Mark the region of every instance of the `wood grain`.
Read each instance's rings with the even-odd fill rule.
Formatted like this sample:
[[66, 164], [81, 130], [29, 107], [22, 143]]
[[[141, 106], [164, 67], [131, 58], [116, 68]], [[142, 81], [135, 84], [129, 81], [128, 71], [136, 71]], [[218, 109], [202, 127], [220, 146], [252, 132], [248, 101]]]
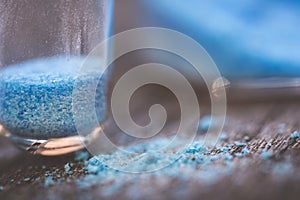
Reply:
[[[300, 177], [294, 177], [290, 175], [281, 176], [270, 172], [261, 170], [264, 165], [264, 161], [260, 157], [262, 149], [267, 149], [272, 151], [273, 155], [271, 159], [274, 164], [279, 166], [283, 163], [290, 162], [298, 171], [300, 168], [300, 139], [294, 139], [290, 138], [291, 131], [299, 130], [299, 115], [300, 103], [288, 101], [286, 102], [278, 102], [247, 104], [236, 104], [229, 105], [228, 110], [227, 122], [224, 128], [229, 137], [228, 141], [221, 144], [225, 146], [232, 142], [243, 140], [243, 136], [249, 136], [250, 140], [247, 146], [250, 151], [248, 158], [250, 161], [246, 166], [240, 159], [234, 158], [233, 163], [237, 166], [232, 176], [227, 176], [210, 186], [204, 185], [198, 182], [182, 182], [182, 180], [174, 178], [173, 184], [166, 188], [161, 189], [155, 180], [145, 186], [151, 186], [153, 192], [152, 196], [146, 196], [145, 199], [159, 199], [170, 198], [172, 199], [181, 197], [175, 195], [174, 190], [177, 186], [184, 187], [190, 187], [190, 192], [183, 196], [188, 199], [235, 199], [299, 199], [300, 193], [299, 187], [300, 183]], [[77, 177], [85, 176], [83, 166], [79, 164], [74, 167], [78, 170], [72, 175], [65, 174], [64, 167], [65, 163], [70, 162], [74, 162], [74, 154], [56, 157], [46, 157], [34, 156], [23, 153], [17, 152], [5, 139], [1, 138], [1, 143], [6, 145], [0, 147], [1, 156], [0, 185], [4, 186], [4, 190], [0, 192], [0, 196], [12, 199], [36, 199], [45, 198], [90, 199], [100, 197], [102, 188], [99, 186], [93, 187], [87, 190], [82, 190], [77, 187], [75, 183]], [[54, 168], [59, 168], [58, 173], [69, 181], [64, 181], [57, 185], [49, 187], [43, 187], [43, 180], [45, 173]], [[124, 187], [116, 194], [104, 198], [106, 199], [129, 198], [125, 196], [121, 196], [129, 187]], [[29, 177], [34, 178], [41, 177], [41, 181], [28, 182], [24, 182], [24, 177]], [[279, 133], [279, 124], [287, 124], [283, 133]], [[241, 149], [237, 147], [233, 153], [240, 152]], [[14, 178], [13, 184], [9, 181]]]

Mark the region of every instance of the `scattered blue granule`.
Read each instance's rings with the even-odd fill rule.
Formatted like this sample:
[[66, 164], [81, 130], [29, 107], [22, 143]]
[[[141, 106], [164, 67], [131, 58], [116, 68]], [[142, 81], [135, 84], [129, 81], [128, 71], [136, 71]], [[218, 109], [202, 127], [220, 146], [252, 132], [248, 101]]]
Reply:
[[242, 157], [251, 153], [250, 152], [246, 147], [242, 149], [241, 152], [238, 152], [234, 154], [236, 157]]
[[211, 161], [215, 161], [221, 159], [222, 157], [222, 155], [221, 154], [217, 154], [215, 155], [211, 155], [210, 158]]
[[235, 145], [239, 147], [243, 147], [247, 145], [246, 143], [235, 141], [237, 142], [234, 142]]
[[231, 150], [231, 148], [223, 146], [219, 146], [221, 147], [217, 147], [217, 151], [218, 150], [222, 152], [227, 152]]
[[0, 191], [4, 190], [4, 186], [1, 186], [0, 184]]
[[97, 157], [93, 157], [91, 158], [87, 161], [87, 162], [85, 166], [86, 166], [86, 169], [88, 173], [93, 174], [97, 174], [102, 171], [106, 169], [107, 168], [103, 165], [102, 164]]
[[227, 134], [223, 132], [223, 134], [222, 132], [219, 138], [220, 141], [224, 141], [228, 140], [228, 135]]
[[208, 149], [202, 145], [198, 143], [195, 142], [195, 143], [185, 150], [185, 153], [191, 154], [195, 154], [199, 152], [208, 152]]
[[88, 159], [89, 157], [89, 153], [87, 151], [81, 150], [83, 151], [77, 151], [75, 154], [75, 160], [78, 161], [84, 161]]
[[28, 182], [32, 179], [28, 178], [24, 178], [23, 180], [24, 182]]
[[[170, 152], [161, 152], [157, 153], [152, 151], [146, 151], [145, 153], [145, 148], [157, 145], [157, 147], [162, 144], [162, 140], [151, 143], [150, 145], [145, 144], [135, 145], [135, 147], [129, 147], [125, 150], [128, 151], [134, 149], [138, 153], [133, 157], [122, 151], [119, 151], [111, 155], [100, 155], [93, 157], [86, 162], [85, 168], [88, 173], [97, 177], [102, 176], [109, 177], [108, 174], [113, 174], [112, 180], [116, 178], [115, 176], [121, 176], [122, 173], [112, 168], [120, 169], [121, 171], [134, 172], [139, 172], [151, 170], [156, 169], [160, 169], [160, 166], [169, 166], [160, 170], [153, 172], [154, 174], [158, 173], [162, 175], [170, 175], [180, 177], [182, 167], [186, 168], [187, 167], [193, 169], [195, 168], [196, 164], [201, 164], [202, 167], [209, 165], [211, 162], [222, 159], [226, 160], [230, 160], [232, 158], [224, 158], [223, 154], [218, 154], [210, 155], [208, 149], [196, 142], [191, 145], [187, 150], [183, 151], [183, 154], [179, 153], [178, 154], [172, 151]], [[165, 145], [169, 143], [169, 141], [164, 143]], [[169, 165], [163, 165], [167, 163]]]
[[265, 150], [262, 150], [260, 157], [264, 160], [268, 160], [272, 157], [273, 153], [264, 149]]
[[[145, 190], [149, 185], [149, 183], [157, 185], [163, 190], [168, 189], [174, 182], [174, 180], [184, 183], [186, 187], [177, 188], [184, 192], [188, 192], [189, 186], [197, 182], [207, 185], [213, 184], [227, 176], [231, 176], [238, 167], [235, 162], [231, 162], [235, 157], [240, 155], [231, 155], [230, 152], [223, 151], [216, 153], [215, 149], [210, 149], [205, 147], [199, 142], [194, 142], [185, 150], [178, 153], [175, 151], [162, 151], [157, 155], [152, 149], [157, 149], [163, 145], [168, 145], [171, 140], [165, 140], [160, 138], [159, 140], [154, 140], [150, 142], [138, 144], [122, 148], [125, 151], [117, 151], [109, 155], [100, 154], [89, 159], [84, 162], [87, 173], [83, 176], [76, 179], [76, 185], [81, 189], [88, 189], [94, 186], [101, 187], [101, 196], [105, 197], [109, 197], [116, 194], [125, 188], [123, 195], [132, 199], [140, 199], [145, 197], [145, 195], [151, 195], [151, 190]], [[148, 173], [124, 173], [129, 171], [134, 172], [143, 171], [157, 167], [159, 163], [166, 161], [171, 161], [173, 162], [164, 168]], [[240, 152], [242, 159], [238, 160], [245, 166], [249, 166], [250, 159], [246, 159], [241, 155], [246, 155], [249, 150], [244, 146]], [[45, 181], [45, 185], [49, 185], [54, 184], [52, 176]], [[134, 156], [125, 152], [135, 152]], [[286, 171], [290, 170], [287, 166]], [[55, 185], [60, 183], [56, 181]], [[176, 156], [176, 160], [173, 159]]]
[[246, 148], [243, 148], [241, 152], [243, 155], [247, 155], [250, 154], [250, 150], [245, 147]]
[[248, 142], [252, 139], [248, 136], [245, 136], [243, 137], [244, 141]]
[[294, 138], [300, 138], [300, 136], [299, 132], [295, 131], [290, 135], [290, 138], [296, 139]]
[[67, 163], [66, 165], [65, 163], [64, 169], [65, 173], [69, 174], [69, 175], [73, 174], [73, 171], [72, 171], [69, 163]]
[[223, 157], [224, 159], [228, 161], [232, 161], [234, 157], [230, 154], [228, 153], [226, 153]]
[[33, 180], [38, 181], [42, 178], [38, 177]]
[[205, 116], [201, 119], [200, 120], [198, 130], [201, 131], [207, 131], [212, 124], [212, 120], [210, 115], [207, 115]]
[[[95, 90], [89, 90], [94, 83], [98, 83], [96, 94], [96, 102], [94, 108], [96, 107], [97, 118], [100, 122], [104, 117], [105, 111], [105, 106], [106, 82], [104, 76], [100, 77], [101, 72], [98, 72], [102, 65], [100, 61], [95, 59], [95, 62], [89, 62], [90, 68], [83, 73], [79, 74], [84, 57], [75, 57], [55, 57], [36, 59], [9, 66], [3, 69], [0, 73], [0, 123], [7, 129], [14, 134], [24, 137], [43, 139], [69, 136], [77, 134], [72, 109], [72, 101], [75, 95], [82, 105], [81, 116], [77, 116], [82, 126], [86, 125], [87, 132], [93, 129], [91, 122], [90, 107], [87, 102], [89, 97], [94, 95]], [[84, 96], [79, 93], [73, 94], [74, 84], [82, 86], [81, 89], [86, 92]]]
[[243, 157], [245, 155], [242, 153], [235, 153], [234, 155], [237, 157]]
[[44, 186], [47, 187], [54, 185], [55, 185], [55, 181], [54, 181], [52, 176], [47, 176], [49, 177], [46, 177], [44, 182]]

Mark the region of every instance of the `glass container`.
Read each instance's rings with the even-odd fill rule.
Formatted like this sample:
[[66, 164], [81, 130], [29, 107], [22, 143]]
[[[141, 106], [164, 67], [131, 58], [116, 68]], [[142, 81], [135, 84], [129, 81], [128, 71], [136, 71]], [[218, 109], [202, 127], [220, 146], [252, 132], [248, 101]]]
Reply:
[[[86, 57], [95, 47], [109, 36], [112, 28], [113, 0], [55, 0], [51, 1], [39, 0], [31, 0], [27, 1], [6, 1], [0, 3], [0, 124], [0, 134], [10, 138], [14, 142], [26, 150], [36, 154], [49, 155], [56, 155], [63, 154], [83, 148], [82, 136], [78, 136], [72, 109], [74, 82], [81, 83], [83, 88], [88, 86], [91, 80], [99, 79], [98, 74], [91, 71], [76, 80]], [[106, 77], [101, 77], [97, 90], [95, 102], [95, 107], [97, 111], [97, 119], [102, 122], [106, 115]], [[96, 70], [104, 65], [110, 47], [106, 46], [95, 58], [93, 62], [87, 62]], [[82, 115], [83, 124], [86, 124], [86, 134], [91, 133], [96, 127], [89, 127], [89, 120]]]

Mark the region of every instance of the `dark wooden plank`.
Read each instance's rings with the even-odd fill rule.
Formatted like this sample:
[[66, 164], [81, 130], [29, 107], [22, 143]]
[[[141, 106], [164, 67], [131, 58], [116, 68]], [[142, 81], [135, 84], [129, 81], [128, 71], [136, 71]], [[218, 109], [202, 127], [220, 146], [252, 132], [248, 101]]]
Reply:
[[[107, 199], [132, 199], [127, 195], [134, 187], [142, 186], [146, 189], [139, 191], [139, 195], [144, 196], [144, 199], [167, 199], [165, 198], [209, 199], [299, 199], [300, 193], [299, 189], [300, 181], [300, 177], [298, 172], [300, 168], [300, 138], [290, 138], [291, 131], [299, 130], [299, 105], [295, 102], [272, 102], [270, 103], [240, 104], [229, 105], [228, 110], [228, 119], [224, 130], [229, 136], [228, 141], [223, 142], [218, 146], [229, 146], [235, 141], [243, 141], [244, 136], [249, 136], [251, 140], [247, 143], [246, 148], [251, 152], [243, 158], [237, 156], [245, 147], [233, 146], [230, 154], [234, 156], [231, 163], [234, 167], [234, 171], [227, 175], [222, 176], [218, 181], [208, 184], [193, 178], [189, 180], [184, 180], [173, 177], [168, 178], [165, 184], [155, 177], [146, 183], [141, 179], [137, 178], [136, 182], [125, 185], [116, 192], [108, 196], [103, 196], [104, 186], [98, 185], [91, 187], [85, 190], [81, 189], [76, 186], [76, 180], [80, 177], [86, 176], [82, 164], [74, 162], [74, 155], [70, 155], [50, 158], [20, 154], [8, 165], [1, 169], [0, 176], [0, 185], [5, 187], [1, 194], [8, 198], [36, 199], [45, 198], [54, 198], [89, 199], [101, 197]], [[55, 169], [58, 169], [56, 173], [65, 178], [60, 183], [50, 187], [43, 187], [45, 175]], [[66, 174], [64, 166], [67, 162], [75, 164], [74, 168], [78, 171], [72, 175]], [[261, 152], [265, 150], [271, 153], [270, 158], [263, 159]], [[29, 182], [24, 181], [25, 177], [38, 178], [42, 180]], [[214, 162], [212, 167], [223, 166], [224, 162]], [[279, 124], [286, 124], [285, 128], [280, 132]], [[220, 154], [217, 149], [210, 154]], [[200, 171], [203, 170], [201, 164], [197, 165]], [[180, 193], [180, 188], [187, 193]], [[285, 169], [292, 166], [292, 170]], [[3, 141], [1, 142], [7, 144], [7, 141]], [[14, 182], [9, 181], [14, 178]]]

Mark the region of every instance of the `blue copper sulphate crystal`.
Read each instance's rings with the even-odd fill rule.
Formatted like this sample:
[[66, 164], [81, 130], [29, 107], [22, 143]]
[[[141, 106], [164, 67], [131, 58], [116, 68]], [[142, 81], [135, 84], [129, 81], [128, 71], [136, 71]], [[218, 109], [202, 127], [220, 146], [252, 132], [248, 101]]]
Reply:
[[[95, 94], [95, 108], [97, 115], [97, 120], [101, 121], [104, 117], [106, 108], [106, 95], [105, 76], [99, 77], [99, 73], [94, 72], [101, 63], [97, 61], [93, 62], [94, 70], [86, 71], [84, 75], [78, 76], [85, 57], [77, 57], [57, 57], [43, 58], [32, 60], [9, 66], [1, 71], [0, 76], [0, 122], [10, 133], [28, 138], [42, 139], [56, 138], [77, 135], [75, 120], [72, 110], [72, 104], [74, 84], [82, 86], [81, 90], [90, 90], [89, 86], [97, 80], [97, 89], [84, 94]], [[96, 127], [89, 127], [90, 121], [88, 108], [85, 112], [85, 104], [81, 102], [83, 112], [79, 118], [83, 120], [82, 124], [87, 124], [87, 132]]]

